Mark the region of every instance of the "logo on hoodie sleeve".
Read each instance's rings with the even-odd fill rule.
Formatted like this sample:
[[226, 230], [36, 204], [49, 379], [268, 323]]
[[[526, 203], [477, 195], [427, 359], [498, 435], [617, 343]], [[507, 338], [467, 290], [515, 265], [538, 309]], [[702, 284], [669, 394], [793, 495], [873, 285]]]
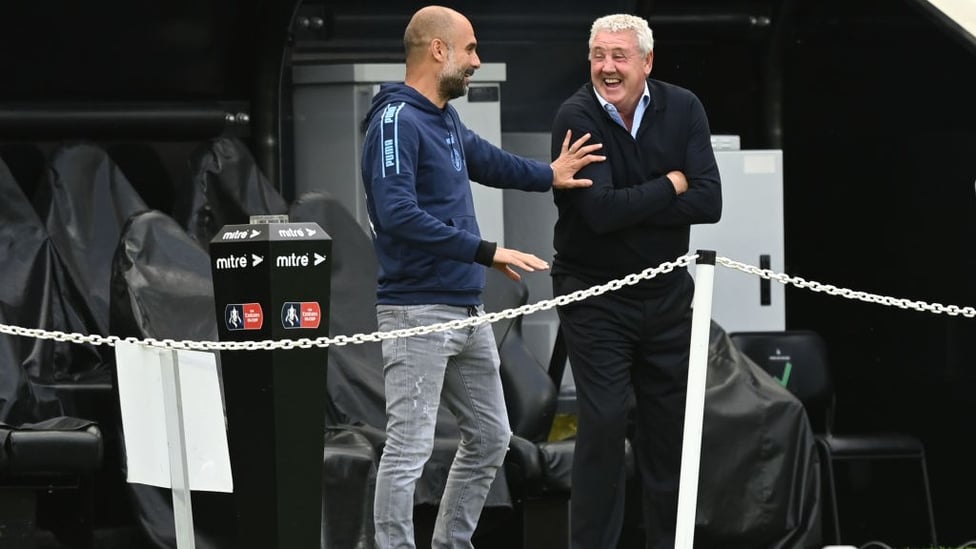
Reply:
[[399, 173], [399, 152], [398, 115], [405, 103], [390, 104], [385, 107], [381, 115], [380, 138], [380, 142], [382, 147], [383, 169], [383, 177], [390, 175]]

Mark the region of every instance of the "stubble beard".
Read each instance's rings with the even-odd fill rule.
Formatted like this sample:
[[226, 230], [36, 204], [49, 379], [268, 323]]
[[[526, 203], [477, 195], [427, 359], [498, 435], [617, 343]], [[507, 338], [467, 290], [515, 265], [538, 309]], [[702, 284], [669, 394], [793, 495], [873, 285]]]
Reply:
[[450, 100], [466, 95], [467, 87], [464, 80], [468, 69], [460, 67], [452, 60], [441, 72], [439, 82], [439, 90], [442, 96]]

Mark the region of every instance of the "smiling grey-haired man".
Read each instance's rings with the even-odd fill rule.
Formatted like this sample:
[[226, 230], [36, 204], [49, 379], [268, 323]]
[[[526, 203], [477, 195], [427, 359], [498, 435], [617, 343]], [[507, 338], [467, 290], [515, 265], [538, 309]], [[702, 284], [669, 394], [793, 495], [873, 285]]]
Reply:
[[[557, 155], [564, 133], [591, 134], [593, 142], [602, 144], [606, 162], [587, 165], [577, 174], [594, 182], [589, 188], [554, 192], [559, 214], [554, 234], [555, 255], [552, 270], [554, 295], [562, 295], [654, 267], [687, 253], [690, 224], [718, 222], [721, 212], [720, 178], [711, 144], [708, 120], [700, 100], [687, 89], [649, 78], [653, 64], [653, 35], [646, 21], [638, 16], [618, 14], [598, 18], [592, 25], [589, 41], [590, 80], [560, 106], [553, 124], [553, 153]], [[693, 289], [693, 281], [685, 268], [649, 280], [557, 309], [577, 390], [579, 416], [572, 477], [571, 521], [573, 549], [605, 549], [617, 546], [624, 514], [624, 441], [628, 429], [630, 393], [637, 397], [633, 441], [642, 487], [647, 548], [672, 548], [674, 542]]]

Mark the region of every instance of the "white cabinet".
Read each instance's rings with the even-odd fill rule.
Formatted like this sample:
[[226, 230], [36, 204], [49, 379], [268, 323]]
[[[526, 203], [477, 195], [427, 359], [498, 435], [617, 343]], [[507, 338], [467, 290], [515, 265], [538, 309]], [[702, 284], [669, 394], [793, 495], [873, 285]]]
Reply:
[[[716, 254], [744, 263], [783, 272], [784, 268], [783, 159], [782, 150], [717, 150], [715, 154], [721, 176], [723, 192], [723, 213], [719, 223], [710, 225], [693, 225], [691, 232], [690, 252], [700, 249], [714, 250]], [[727, 331], [785, 330], [785, 288], [781, 283], [764, 279], [716, 264], [714, 281], [712, 318]], [[688, 270], [694, 275], [695, 267], [693, 263]]]

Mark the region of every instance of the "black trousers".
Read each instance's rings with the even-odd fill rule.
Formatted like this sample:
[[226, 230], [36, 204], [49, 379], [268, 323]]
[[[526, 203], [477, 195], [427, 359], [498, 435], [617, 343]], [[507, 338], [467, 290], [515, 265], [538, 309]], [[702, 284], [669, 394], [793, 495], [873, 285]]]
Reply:
[[[571, 521], [572, 549], [611, 549], [617, 547], [623, 525], [626, 476], [624, 454], [630, 410], [636, 402], [632, 444], [641, 481], [646, 548], [672, 549], [674, 544], [680, 464], [694, 285], [688, 272], [677, 275], [671, 289], [651, 299], [636, 299], [610, 292], [557, 308], [577, 391], [578, 427], [572, 474]], [[553, 276], [554, 295], [562, 295], [591, 286], [568, 275]]]

